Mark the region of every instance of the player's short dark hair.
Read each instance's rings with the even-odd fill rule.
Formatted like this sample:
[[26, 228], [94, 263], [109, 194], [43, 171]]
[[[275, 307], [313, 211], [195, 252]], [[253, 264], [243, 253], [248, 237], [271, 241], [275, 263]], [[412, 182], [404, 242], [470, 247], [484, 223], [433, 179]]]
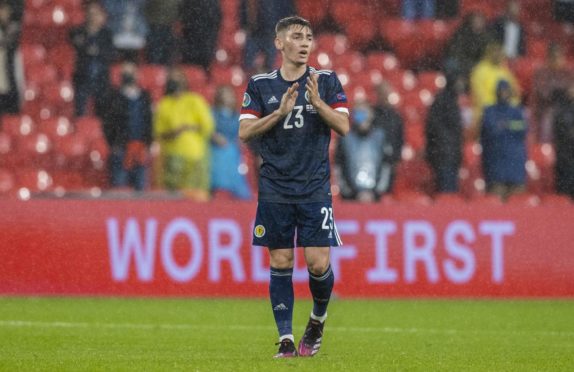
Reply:
[[286, 30], [293, 25], [297, 25], [311, 29], [311, 25], [309, 21], [299, 16], [289, 16], [278, 21], [275, 27], [275, 30], [276, 34]]

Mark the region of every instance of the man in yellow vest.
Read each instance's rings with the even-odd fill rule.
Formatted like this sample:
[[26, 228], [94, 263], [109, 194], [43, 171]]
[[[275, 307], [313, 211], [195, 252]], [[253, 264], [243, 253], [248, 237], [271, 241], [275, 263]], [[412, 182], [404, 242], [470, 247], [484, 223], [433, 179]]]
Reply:
[[166, 96], [162, 98], [158, 104], [154, 124], [154, 133], [161, 146], [161, 157], [163, 169], [162, 184], [169, 190], [179, 190], [198, 200], [208, 200], [210, 183], [209, 176], [209, 142], [215, 126], [209, 105], [201, 95], [189, 91], [186, 77], [181, 69], [175, 68], [169, 71], [166, 86]]
[[474, 124], [473, 133], [476, 137], [480, 131], [480, 124], [484, 109], [489, 106], [494, 105], [497, 101], [496, 91], [498, 82], [502, 80], [509, 82], [512, 93], [512, 98], [511, 103], [516, 106], [520, 101], [520, 87], [515, 77], [506, 64], [505, 56], [503, 48], [499, 42], [493, 41], [488, 44], [483, 57], [479, 63], [473, 68], [470, 79], [470, 83], [473, 105], [473, 122]]

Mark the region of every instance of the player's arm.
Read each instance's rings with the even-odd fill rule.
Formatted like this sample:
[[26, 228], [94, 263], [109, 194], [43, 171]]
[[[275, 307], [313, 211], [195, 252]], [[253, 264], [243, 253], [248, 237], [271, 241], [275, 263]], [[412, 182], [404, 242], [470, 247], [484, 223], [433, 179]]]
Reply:
[[320, 98], [318, 84], [318, 74], [312, 74], [307, 79], [306, 87], [309, 97], [309, 102], [313, 105], [317, 112], [330, 128], [343, 137], [349, 132], [350, 128], [349, 118], [347, 113], [341, 112], [336, 110], [331, 107]]
[[297, 90], [299, 86], [299, 83], [295, 83], [283, 94], [279, 108], [265, 117], [249, 119], [247, 118], [240, 120], [239, 137], [242, 141], [247, 141], [266, 132], [272, 128], [284, 117], [293, 110], [298, 94]]

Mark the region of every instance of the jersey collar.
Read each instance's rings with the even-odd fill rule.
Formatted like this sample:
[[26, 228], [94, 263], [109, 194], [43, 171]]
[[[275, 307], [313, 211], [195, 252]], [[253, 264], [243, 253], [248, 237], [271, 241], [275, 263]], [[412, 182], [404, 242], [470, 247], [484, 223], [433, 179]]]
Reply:
[[283, 78], [280, 68], [278, 69], [277, 70], [277, 74], [279, 79], [284, 82], [291, 84], [298, 82], [305, 81], [305, 80], [310, 74], [310, 67], [308, 64], [307, 66], [304, 74], [299, 77], [298, 79], [290, 81]]

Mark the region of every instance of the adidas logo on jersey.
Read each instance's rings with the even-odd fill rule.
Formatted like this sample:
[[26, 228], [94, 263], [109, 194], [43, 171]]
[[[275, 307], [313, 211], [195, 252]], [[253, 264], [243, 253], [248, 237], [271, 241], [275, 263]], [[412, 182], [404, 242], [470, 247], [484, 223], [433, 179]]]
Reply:
[[278, 305], [273, 308], [274, 311], [284, 311], [288, 310], [288, 307], [283, 303], [282, 303]]
[[279, 103], [277, 102], [279, 102], [277, 98], [274, 96], [272, 96], [267, 102], [267, 104]]

